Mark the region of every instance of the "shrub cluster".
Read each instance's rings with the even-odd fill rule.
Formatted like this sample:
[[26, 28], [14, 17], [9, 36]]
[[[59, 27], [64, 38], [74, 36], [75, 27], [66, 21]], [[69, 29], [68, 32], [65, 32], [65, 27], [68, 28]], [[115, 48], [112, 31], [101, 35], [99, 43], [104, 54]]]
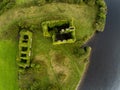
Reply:
[[77, 56], [78, 57], [83, 57], [83, 58], [90, 53], [91, 49], [90, 47], [84, 47], [82, 48], [78, 46], [75, 46], [73, 52], [73, 54]]
[[96, 2], [95, 2], [98, 7], [98, 13], [96, 19], [95, 25], [95, 29], [99, 31], [103, 31], [105, 26], [106, 18], [106, 16], [107, 8], [104, 0], [96, 0]]
[[19, 29], [20, 30], [24, 29], [29, 30], [32, 32], [35, 32], [35, 30], [39, 30], [40, 27], [38, 22], [37, 24], [35, 23], [34, 25], [32, 20], [28, 20], [28, 21], [25, 19], [19, 19], [16, 23], [16, 25]]

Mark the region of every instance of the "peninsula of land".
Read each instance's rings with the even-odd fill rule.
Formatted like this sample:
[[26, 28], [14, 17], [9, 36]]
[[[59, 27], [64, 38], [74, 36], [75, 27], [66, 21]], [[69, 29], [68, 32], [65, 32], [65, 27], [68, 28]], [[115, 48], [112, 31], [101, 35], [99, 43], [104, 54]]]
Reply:
[[83, 78], [87, 67], [89, 63], [89, 59], [91, 51], [91, 47], [87, 46], [86, 48], [84, 45], [96, 32], [99, 32], [104, 30], [106, 19], [107, 7], [104, 0], [2, 0], [0, 3], [0, 73], [0, 90], [76, 90], [78, 86]]

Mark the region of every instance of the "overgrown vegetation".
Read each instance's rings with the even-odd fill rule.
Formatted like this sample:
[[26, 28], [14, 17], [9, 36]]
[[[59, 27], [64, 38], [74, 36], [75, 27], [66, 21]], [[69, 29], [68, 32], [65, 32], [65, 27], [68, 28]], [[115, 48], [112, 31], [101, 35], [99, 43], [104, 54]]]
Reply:
[[[89, 47], [82, 47], [85, 42], [87, 42], [96, 31], [96, 27], [95, 23], [97, 15], [98, 14], [101, 6], [98, 7], [98, 5], [96, 1], [92, 0], [16, 0], [15, 3], [15, 8], [8, 9], [10, 10], [5, 12], [7, 13], [2, 13], [0, 17], [0, 51], [0, 67], [1, 65], [0, 71], [2, 71], [1, 77], [3, 77], [2, 80], [0, 78], [0, 90], [4, 90], [4, 87], [3, 86], [7, 84], [5, 88], [5, 90], [14, 90], [18, 90], [17, 83], [14, 82], [18, 79], [19, 83], [19, 89], [24, 90], [75, 90], [76, 87], [82, 77], [90, 55], [91, 48]], [[52, 45], [52, 41], [50, 38], [46, 38], [43, 36], [42, 23], [46, 21], [59, 20], [71, 20], [72, 17], [74, 20], [75, 31], [76, 41], [75, 43], [59, 45]], [[17, 67], [16, 63], [15, 63], [18, 50], [19, 38], [19, 34], [22, 29], [33, 31], [33, 43], [32, 50], [33, 56], [32, 54], [30, 66], [24, 69], [22, 68], [17, 68]], [[97, 20], [97, 22], [101, 22], [103, 24], [99, 24], [99, 26], [98, 30], [99, 30], [104, 27], [103, 26], [105, 22], [103, 23], [101, 21]], [[18, 75], [19, 77], [17, 77], [16, 72], [16, 68], [21, 71]], [[8, 70], [7, 73], [1, 70], [5, 69]], [[8, 73], [12, 72], [11, 77]], [[10, 84], [7, 80], [7, 79], [11, 81]], [[4, 78], [6, 78], [6, 82], [4, 82]], [[7, 54], [8, 58], [5, 58]], [[3, 67], [7, 65], [8, 67]], [[52, 2], [56, 2], [57, 3], [52, 3]], [[105, 10], [104, 7], [103, 10]], [[58, 3], [61, 2], [63, 3]], [[70, 3], [72, 4], [67, 4]]]
[[98, 7], [98, 13], [96, 19], [95, 25], [94, 25], [96, 30], [101, 31], [103, 31], [105, 26], [106, 20], [107, 8], [104, 0], [96, 0], [96, 2], [95, 2]]
[[15, 4], [15, 0], [0, 0], [0, 15], [6, 11], [12, 8]]

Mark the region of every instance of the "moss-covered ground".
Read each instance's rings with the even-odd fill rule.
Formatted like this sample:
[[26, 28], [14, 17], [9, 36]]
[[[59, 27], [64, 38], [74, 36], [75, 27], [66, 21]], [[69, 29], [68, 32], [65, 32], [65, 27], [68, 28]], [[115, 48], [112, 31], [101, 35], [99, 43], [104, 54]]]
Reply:
[[[23, 2], [26, 0], [16, 0], [16, 4], [10, 9], [6, 11], [0, 15], [0, 73], [0, 90], [18, 90], [18, 88], [21, 90], [75, 90], [81, 79], [82, 78], [89, 61], [88, 61], [90, 54], [91, 48], [89, 47], [83, 47], [83, 46], [93, 35], [96, 31], [96, 29], [94, 26], [99, 8], [96, 4], [92, 5], [92, 6], [82, 2], [82, 3], [78, 4], [58, 3], [59, 2], [48, 3], [44, 4], [46, 0], [41, 1], [38, 5], [34, 4], [34, 6], [31, 1], [29, 0], [27, 1], [31, 3]], [[57, 45], [53, 45], [52, 42], [52, 38], [47, 38], [43, 36], [42, 25], [41, 27], [42, 22], [46, 21], [55, 20], [70, 20], [73, 19], [75, 28], [77, 30], [75, 31], [76, 37], [76, 43]], [[19, 33], [22, 29], [24, 29], [32, 31], [33, 35], [31, 63], [31, 66], [19, 72], [21, 68], [18, 67], [16, 63], [16, 59], [18, 55], [18, 51]]]

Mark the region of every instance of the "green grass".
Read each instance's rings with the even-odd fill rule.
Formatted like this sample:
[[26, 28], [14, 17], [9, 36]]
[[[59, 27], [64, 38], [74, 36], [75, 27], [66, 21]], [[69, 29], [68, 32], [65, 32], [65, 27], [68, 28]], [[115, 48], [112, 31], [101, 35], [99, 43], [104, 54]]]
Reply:
[[[27, 29], [31, 29], [33, 32], [33, 59], [33, 63], [37, 61], [41, 61], [46, 64], [47, 65], [45, 69], [47, 72], [47, 73], [44, 79], [39, 77], [40, 74], [38, 73], [34, 73], [35, 75], [27, 73], [21, 75], [22, 78], [27, 76], [30, 75], [29, 77], [33, 77], [33, 79], [37, 79], [38, 85], [40, 81], [41, 82], [43, 83], [40, 88], [54, 88], [58, 87], [63, 90], [71, 90], [75, 89], [84, 71], [84, 67], [87, 65], [83, 63], [81, 64], [78, 63], [83, 61], [79, 61], [79, 57], [77, 58], [73, 53], [74, 48], [81, 39], [81, 44], [78, 45], [80, 46], [88, 40], [83, 38], [86, 36], [91, 37], [91, 35], [93, 35], [95, 31], [92, 27], [92, 22], [93, 24], [96, 14], [96, 8], [94, 7], [90, 7], [84, 4], [78, 5], [73, 5], [63, 4], [59, 3], [61, 4], [48, 4], [44, 6], [40, 7], [27, 8], [21, 9], [23, 8], [15, 8], [7, 12], [0, 17], [2, 24], [5, 23], [10, 23], [8, 27], [7, 25], [6, 28], [4, 24], [1, 28], [1, 35], [3, 40], [5, 39], [9, 39], [6, 37], [11, 37], [12, 41], [13, 42], [17, 41], [16, 36], [17, 38], [18, 34], [17, 32], [19, 31], [17, 27], [19, 26]], [[43, 35], [41, 27], [42, 22], [46, 20], [50, 20], [55, 19], [55, 20], [60, 19], [69, 19], [74, 18], [74, 22], [76, 29], [76, 39], [77, 39], [76, 43], [72, 44], [67, 44], [55, 46], [52, 45], [52, 38], [45, 38]], [[20, 79], [19, 82], [19, 84], [22, 89], [28, 89], [28, 90], [33, 87], [36, 88], [33, 83], [35, 83], [37, 82], [33, 82], [34, 80], [31, 81], [32, 83], [29, 83], [30, 78], [28, 78], [24, 80]], [[62, 63], [65, 63], [65, 65], [63, 64], [59, 64], [59, 66], [56, 65], [58, 64], [54, 62], [54, 58], [56, 55], [57, 54], [64, 57]], [[62, 79], [59, 77], [60, 73], [62, 73], [65, 77]], [[2, 36], [6, 33], [7, 31], [7, 35], [6, 36]], [[9, 17], [6, 18], [6, 14], [7, 16], [9, 13]], [[46, 11], [45, 7], [49, 9]], [[64, 10], [60, 10], [61, 7]], [[22, 20], [18, 18], [23, 18]], [[33, 71], [29, 71], [32, 73], [33, 73]], [[40, 66], [44, 67], [43, 66], [44, 64]], [[24, 14], [22, 13], [23, 11], [24, 13]], [[14, 16], [14, 17], [11, 16], [15, 15]], [[86, 58], [88, 57], [86, 56], [85, 56]], [[43, 12], [38, 12], [41, 11]], [[60, 12], [63, 11], [65, 12]], [[47, 79], [47, 84], [46, 82]], [[24, 88], [23, 86], [24, 83]], [[30, 86], [32, 87], [27, 87]], [[89, 15], [89, 19], [88, 17]]]
[[29, 1], [23, 0], [16, 0], [16, 4], [20, 4], [27, 3]]
[[[63, 3], [48, 3], [44, 5], [40, 6], [32, 6], [24, 8], [19, 6], [24, 4], [25, 3], [30, 3], [25, 0], [16, 0], [16, 7], [14, 7], [0, 16], [0, 49], [0, 70], [2, 73], [1, 75], [0, 73], [0, 77], [2, 77], [0, 81], [0, 90], [18, 90], [17, 77], [17, 73], [16, 58], [18, 50], [18, 46], [19, 32], [21, 29], [31, 30], [33, 33], [32, 54], [31, 67], [26, 69], [21, 73], [19, 73], [19, 87], [23, 90], [38, 90], [38, 88], [41, 90], [74, 90], [79, 82], [81, 80], [85, 70], [86, 66], [88, 63], [88, 61], [91, 49], [89, 48], [80, 48], [80, 45], [81, 46], [91, 38], [96, 31], [94, 27], [93, 27], [97, 14], [97, 10], [98, 10], [97, 6], [88, 6], [87, 4], [83, 3], [79, 4], [79, 5]], [[69, 20], [73, 19], [76, 31], [76, 42], [72, 44], [54, 45], [52, 43], [52, 38], [47, 38], [43, 36], [42, 23], [42, 22], [46, 21], [57, 20], [67, 20], [65, 19]]]
[[16, 45], [18, 44], [11, 42], [13, 41], [7, 40], [5, 41], [0, 41], [0, 90], [16, 90], [18, 89], [17, 78], [18, 77], [17, 73], [16, 69], [17, 71], [16, 64], [16, 49], [17, 51]]

